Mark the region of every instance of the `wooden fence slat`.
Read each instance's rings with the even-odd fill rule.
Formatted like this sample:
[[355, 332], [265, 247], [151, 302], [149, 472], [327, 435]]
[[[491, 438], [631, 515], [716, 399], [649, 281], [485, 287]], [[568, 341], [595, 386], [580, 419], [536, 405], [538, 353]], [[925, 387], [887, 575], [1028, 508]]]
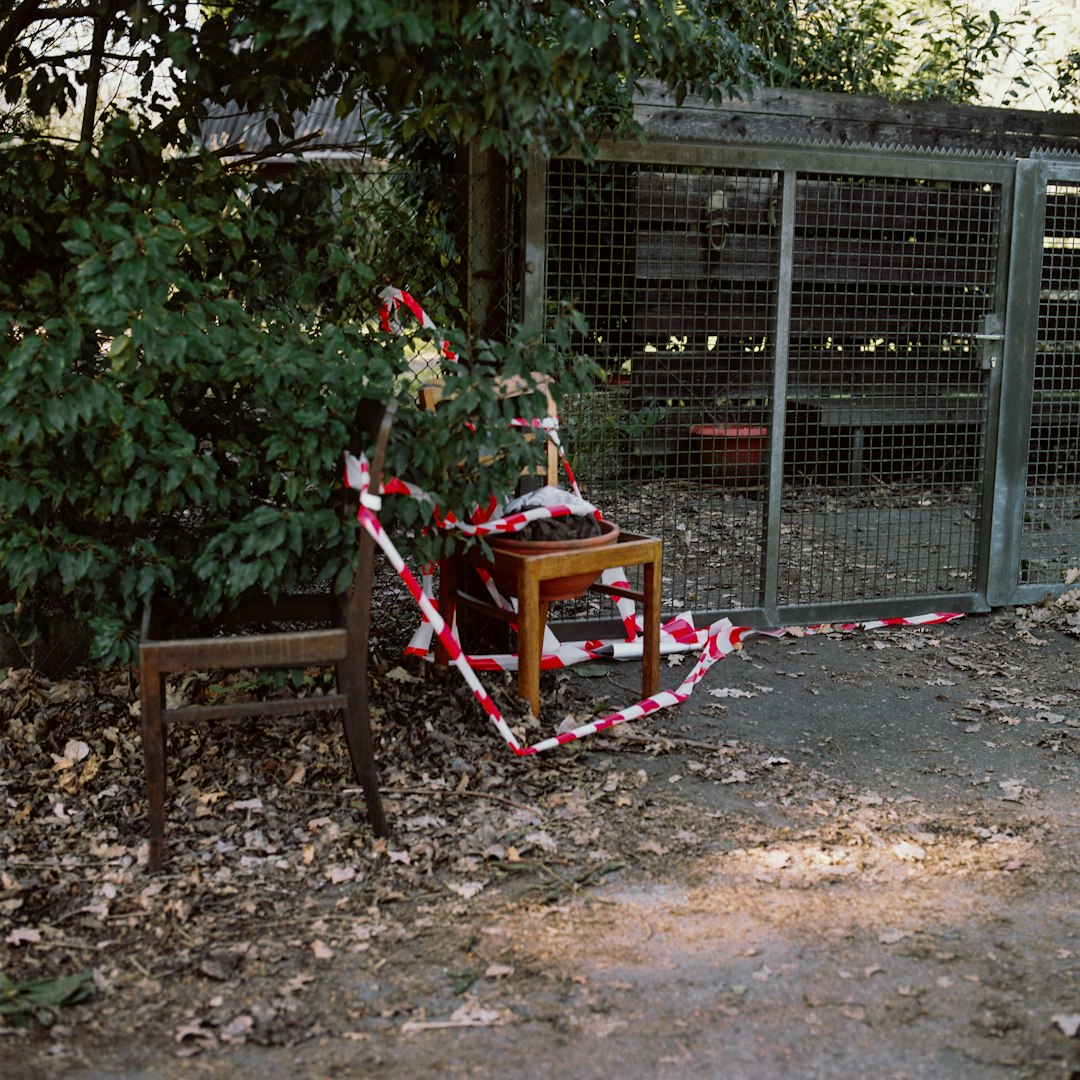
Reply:
[[[959, 346], [948, 352], [937, 349], [923, 349], [910, 353], [894, 351], [885, 346], [862, 352], [856, 344], [840, 349], [811, 349], [797, 344], [789, 360], [788, 391], [794, 401], [830, 392], [886, 393], [894, 396], [960, 393], [979, 389], [982, 377], [974, 347]], [[718, 397], [765, 398], [771, 396], [771, 351], [718, 343], [716, 348], [634, 353], [631, 368], [631, 401], [636, 408], [651, 400], [715, 401]]]
[[[970, 335], [984, 309], [985, 297], [965, 293], [961, 287], [951, 295], [911, 295], [910, 291], [894, 294], [869, 289], [850, 292], [830, 298], [814, 292], [797, 292], [791, 299], [791, 336], [821, 340], [829, 338], [882, 338], [902, 345]], [[675, 336], [706, 339], [711, 336], [753, 339], [771, 334], [774, 326], [768, 289], [705, 290], [663, 285], [638, 288], [635, 295], [636, 331], [643, 340], [663, 344]]]
[[[808, 239], [796, 239], [791, 272], [796, 283], [814, 282], [843, 284], [924, 285], [935, 280], [950, 288], [990, 288], [993, 280], [993, 252], [985, 247], [940, 242], [874, 242], [856, 238]], [[640, 279], [695, 281], [712, 280], [745, 282], [775, 280], [778, 274], [779, 241], [770, 237], [725, 233], [721, 238], [707, 234], [663, 231], [646, 231], [638, 234], [634, 275]]]
[[[985, 234], [996, 226], [997, 194], [976, 184], [945, 182], [939, 188], [907, 182], [883, 181], [856, 183], [849, 180], [800, 179], [797, 183], [796, 214], [799, 230], [845, 227], [907, 236], [928, 230], [960, 236]], [[644, 224], [701, 223], [722, 214], [729, 227], [744, 231], [777, 229], [782, 182], [779, 177], [733, 175], [728, 173], [696, 174], [642, 169], [637, 175], [636, 218]]]
[[699, 222], [711, 212], [722, 209], [727, 219], [745, 229], [756, 227], [767, 230], [775, 229], [779, 217], [780, 181], [771, 176], [742, 176], [725, 173], [692, 174], [650, 170], [643, 170], [638, 173], [636, 215], [639, 221], [648, 223]]
[[867, 96], [774, 88], [760, 90], [751, 101], [708, 102], [689, 94], [678, 109], [671, 94], [657, 81], [645, 80], [635, 103], [635, 117], [650, 141], [675, 140], [704, 143], [745, 142], [773, 145], [789, 142], [817, 142], [839, 146], [850, 143], [963, 150], [1026, 157], [1035, 149], [1074, 151], [1080, 149], [1080, 119], [1075, 114], [1035, 110], [954, 105], [946, 102], [926, 101], [891, 102]]

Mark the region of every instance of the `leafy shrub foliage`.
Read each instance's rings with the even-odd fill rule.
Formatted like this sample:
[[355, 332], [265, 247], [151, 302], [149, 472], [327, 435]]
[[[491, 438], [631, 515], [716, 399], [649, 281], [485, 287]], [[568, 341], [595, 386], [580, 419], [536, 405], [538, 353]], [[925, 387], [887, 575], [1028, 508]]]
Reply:
[[[213, 614], [252, 589], [348, 581], [357, 526], [341, 513], [341, 452], [354, 444], [356, 408], [362, 399], [398, 397], [404, 402], [390, 464], [397, 473], [428, 488], [445, 506], [483, 500], [536, 450], [517, 438], [495, 468], [464, 468], [491, 447], [492, 431], [504, 432], [505, 403], [495, 397], [493, 370], [544, 364], [550, 350], [471, 345], [471, 360], [449, 376], [452, 400], [438, 418], [415, 410], [404, 340], [377, 331], [374, 271], [355, 254], [371, 244], [362, 200], [349, 190], [332, 193], [332, 177], [312, 169], [281, 185], [259, 185], [223, 170], [212, 156], [163, 162], [156, 174], [133, 180], [128, 166], [141, 141], [119, 124], [94, 158], [57, 151], [43, 170], [38, 148], [12, 147], [3, 156], [0, 199], [23, 210], [0, 224], [1, 258], [12, 268], [0, 284], [5, 361], [0, 383], [0, 424], [4, 451], [0, 474], [0, 595], [26, 637], [33, 619], [60, 607], [89, 624], [102, 660], [131, 658], [141, 605], [158, 589], [180, 596], [196, 614]], [[420, 528], [435, 506], [402, 501], [396, 516], [407, 528]]]

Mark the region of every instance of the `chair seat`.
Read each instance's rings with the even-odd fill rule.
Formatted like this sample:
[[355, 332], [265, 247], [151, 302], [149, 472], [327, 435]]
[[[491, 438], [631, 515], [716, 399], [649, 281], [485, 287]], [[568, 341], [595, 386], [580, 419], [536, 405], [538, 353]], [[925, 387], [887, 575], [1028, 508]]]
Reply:
[[348, 632], [344, 627], [243, 635], [235, 637], [199, 637], [179, 639], [175, 641], [144, 639], [140, 647], [155, 656], [159, 670], [174, 673], [206, 670], [210, 668], [232, 670], [249, 667], [272, 668], [293, 668], [339, 661], [346, 657], [348, 645]]

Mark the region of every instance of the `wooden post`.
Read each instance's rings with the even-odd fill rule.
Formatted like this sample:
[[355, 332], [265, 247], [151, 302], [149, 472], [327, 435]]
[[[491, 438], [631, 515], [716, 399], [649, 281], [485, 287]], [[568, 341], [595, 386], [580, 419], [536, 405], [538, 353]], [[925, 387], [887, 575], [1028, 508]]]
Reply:
[[467, 312], [469, 334], [496, 340], [504, 340], [509, 314], [507, 310], [508, 284], [508, 261], [513, 249], [510, 242], [511, 216], [507, 187], [507, 166], [503, 158], [492, 150], [483, 150], [474, 142], [459, 151], [457, 165], [459, 199], [456, 232], [461, 259], [458, 269], [458, 291]]

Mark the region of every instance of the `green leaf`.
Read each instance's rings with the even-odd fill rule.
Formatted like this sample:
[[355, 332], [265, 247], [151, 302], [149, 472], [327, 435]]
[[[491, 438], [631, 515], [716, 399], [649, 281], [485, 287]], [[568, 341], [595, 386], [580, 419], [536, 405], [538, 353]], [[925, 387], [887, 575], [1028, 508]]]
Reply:
[[79, 974], [27, 981], [16, 983], [0, 971], [0, 1019], [6, 1018], [16, 1026], [26, 1026], [34, 1021], [42, 1026], [51, 1026], [58, 1018], [58, 1011], [63, 1007], [79, 1003], [90, 996], [92, 985], [92, 972], [86, 971]]

